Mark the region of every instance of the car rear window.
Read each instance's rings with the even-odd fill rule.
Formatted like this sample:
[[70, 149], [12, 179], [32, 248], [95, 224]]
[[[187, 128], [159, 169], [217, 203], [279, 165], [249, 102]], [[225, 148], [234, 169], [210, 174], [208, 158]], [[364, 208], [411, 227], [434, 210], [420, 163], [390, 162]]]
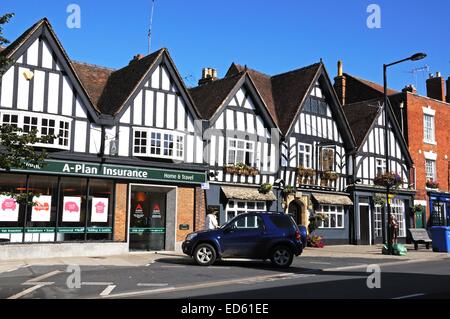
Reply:
[[274, 225], [278, 228], [282, 228], [284, 229], [288, 228], [292, 228], [294, 225], [290, 217], [288, 216], [270, 216], [270, 219]]

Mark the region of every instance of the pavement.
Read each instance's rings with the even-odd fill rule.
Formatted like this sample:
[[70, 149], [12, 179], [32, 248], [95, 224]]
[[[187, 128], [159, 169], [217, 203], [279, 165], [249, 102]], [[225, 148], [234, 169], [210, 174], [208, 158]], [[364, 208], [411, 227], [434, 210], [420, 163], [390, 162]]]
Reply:
[[[232, 260], [219, 261], [212, 267], [198, 267], [192, 259], [177, 252], [146, 252], [107, 257], [91, 257], [59, 258], [0, 262], [0, 299], [60, 299], [149, 298], [153, 299], [170, 298], [234, 298], [295, 298], [426, 298], [432, 296], [443, 298], [450, 298], [450, 254], [433, 253], [429, 250], [409, 251], [407, 256], [388, 256], [380, 254], [381, 246], [328, 246], [321, 249], [307, 248], [301, 256], [295, 259], [293, 265], [288, 269], [274, 269], [268, 262], [256, 261]], [[368, 289], [367, 279], [372, 273], [373, 269], [381, 269], [383, 289]]]

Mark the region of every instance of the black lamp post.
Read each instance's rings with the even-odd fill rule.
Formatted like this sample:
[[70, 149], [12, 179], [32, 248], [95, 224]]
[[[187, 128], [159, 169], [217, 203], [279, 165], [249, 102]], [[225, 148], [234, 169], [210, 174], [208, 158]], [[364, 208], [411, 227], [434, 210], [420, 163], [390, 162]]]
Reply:
[[[386, 169], [386, 173], [390, 173], [389, 155], [389, 151], [388, 119], [388, 115], [387, 107], [388, 109], [387, 78], [387, 68], [394, 65], [407, 61], [416, 61], [424, 59], [427, 55], [424, 53], [417, 53], [409, 57], [395, 62], [383, 65], [384, 91], [384, 103], [385, 137], [385, 153]], [[388, 182], [386, 185], [386, 199], [387, 207], [386, 212], [388, 216], [387, 227], [385, 222], [386, 218], [384, 211], [382, 216], [383, 222], [382, 221], [383, 233], [383, 241], [386, 245], [386, 228], [387, 230], [387, 239], [388, 253], [392, 255], [392, 235], [390, 229], [391, 220], [390, 213], [391, 209], [389, 196], [390, 190], [390, 186]]]

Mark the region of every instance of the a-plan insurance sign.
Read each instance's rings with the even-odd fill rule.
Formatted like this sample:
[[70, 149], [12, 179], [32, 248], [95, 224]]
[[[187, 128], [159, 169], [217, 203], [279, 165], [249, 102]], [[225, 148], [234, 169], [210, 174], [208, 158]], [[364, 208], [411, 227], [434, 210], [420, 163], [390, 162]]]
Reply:
[[16, 222], [18, 221], [19, 209], [19, 204], [12, 198], [8, 196], [0, 195], [0, 221], [3, 222]]
[[46, 160], [42, 167], [30, 165], [26, 170], [11, 170], [18, 172], [32, 172], [50, 174], [77, 176], [112, 178], [117, 179], [126, 179], [146, 181], [157, 181], [172, 182], [194, 184], [206, 183], [206, 174], [202, 172], [187, 171], [137, 167], [126, 166], [95, 163], [85, 163], [65, 161], [50, 160]]

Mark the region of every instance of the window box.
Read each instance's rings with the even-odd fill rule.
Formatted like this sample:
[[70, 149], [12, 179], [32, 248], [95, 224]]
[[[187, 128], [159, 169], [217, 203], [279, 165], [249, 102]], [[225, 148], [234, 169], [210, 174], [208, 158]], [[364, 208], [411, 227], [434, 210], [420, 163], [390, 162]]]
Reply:
[[224, 172], [230, 174], [234, 174], [248, 176], [256, 176], [260, 174], [259, 170], [242, 163], [239, 163], [235, 165], [228, 165], [224, 167]]
[[439, 187], [439, 183], [436, 181], [432, 179], [431, 179], [426, 182], [426, 187], [430, 189], [438, 189]]

